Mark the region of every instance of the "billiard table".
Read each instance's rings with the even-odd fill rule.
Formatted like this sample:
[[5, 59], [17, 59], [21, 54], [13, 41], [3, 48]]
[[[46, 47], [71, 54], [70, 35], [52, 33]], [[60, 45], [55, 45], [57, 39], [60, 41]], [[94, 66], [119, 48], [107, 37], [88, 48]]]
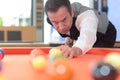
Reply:
[[[2, 64], [2, 68], [0, 72], [0, 78], [1, 76], [5, 79], [3, 80], [50, 80], [46, 75], [44, 71], [38, 71], [34, 70], [32, 66], [31, 65], [31, 61], [30, 54], [31, 50], [32, 50], [37, 47], [16, 47], [18, 48], [14, 47], [4, 47], [2, 49], [5, 51], [5, 55], [3, 59], [1, 60]], [[98, 62], [103, 60], [104, 57], [111, 52], [116, 52], [120, 53], [120, 49], [118, 48], [93, 48], [84, 55], [81, 55], [76, 58], [69, 59], [67, 60], [70, 65], [71, 69], [72, 67], [73, 72], [73, 76], [71, 80], [94, 80], [91, 74], [93, 66], [94, 65]], [[38, 47], [42, 50], [45, 51], [45, 55], [48, 55], [49, 51], [52, 47]], [[118, 76], [117, 80], [120, 80], [120, 76]]]

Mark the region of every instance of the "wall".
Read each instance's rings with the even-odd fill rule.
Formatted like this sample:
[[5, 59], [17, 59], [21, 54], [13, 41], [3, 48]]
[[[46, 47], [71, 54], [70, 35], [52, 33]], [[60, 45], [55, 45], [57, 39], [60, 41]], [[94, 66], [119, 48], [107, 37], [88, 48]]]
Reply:
[[119, 9], [120, 4], [120, 0], [108, 0], [108, 16], [110, 20], [115, 26], [117, 30], [117, 42], [119, 40], [120, 42], [120, 7]]

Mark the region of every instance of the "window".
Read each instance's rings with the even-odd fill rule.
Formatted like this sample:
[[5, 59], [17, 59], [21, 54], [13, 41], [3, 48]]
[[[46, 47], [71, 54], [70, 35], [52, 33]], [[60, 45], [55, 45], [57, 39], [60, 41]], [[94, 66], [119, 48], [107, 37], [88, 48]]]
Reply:
[[17, 26], [24, 25], [25, 26], [26, 25], [30, 25], [31, 24], [30, 19], [31, 21], [31, 0], [0, 0], [0, 22], [1, 24], [0, 25], [3, 26]]
[[[33, 23], [34, 18], [33, 13], [35, 13], [35, 11], [32, 11], [35, 4], [35, 1], [31, 0], [0, 0], [0, 30], [2, 30], [0, 35], [2, 35], [0, 39], [1, 39], [0, 41], [3, 42], [32, 42], [34, 41], [35, 43], [36, 39], [36, 27], [33, 27], [34, 24]], [[31, 34], [31, 36], [28, 36], [28, 34]]]

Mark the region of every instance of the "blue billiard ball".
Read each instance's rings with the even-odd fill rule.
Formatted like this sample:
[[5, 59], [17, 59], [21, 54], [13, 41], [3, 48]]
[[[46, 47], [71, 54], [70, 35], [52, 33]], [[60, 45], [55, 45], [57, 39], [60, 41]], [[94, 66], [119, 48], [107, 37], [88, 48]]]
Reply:
[[5, 53], [3, 49], [1, 47], [0, 50], [0, 59], [1, 61], [4, 57]]

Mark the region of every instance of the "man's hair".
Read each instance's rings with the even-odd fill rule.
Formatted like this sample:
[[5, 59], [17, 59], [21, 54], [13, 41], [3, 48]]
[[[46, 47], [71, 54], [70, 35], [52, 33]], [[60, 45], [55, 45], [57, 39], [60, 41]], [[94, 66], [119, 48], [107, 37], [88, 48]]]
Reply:
[[45, 11], [47, 15], [47, 11], [48, 13], [49, 11], [52, 12], [57, 12], [59, 8], [63, 6], [64, 8], [65, 6], [70, 14], [71, 14], [71, 5], [69, 0], [47, 0], [46, 4], [45, 5]]

